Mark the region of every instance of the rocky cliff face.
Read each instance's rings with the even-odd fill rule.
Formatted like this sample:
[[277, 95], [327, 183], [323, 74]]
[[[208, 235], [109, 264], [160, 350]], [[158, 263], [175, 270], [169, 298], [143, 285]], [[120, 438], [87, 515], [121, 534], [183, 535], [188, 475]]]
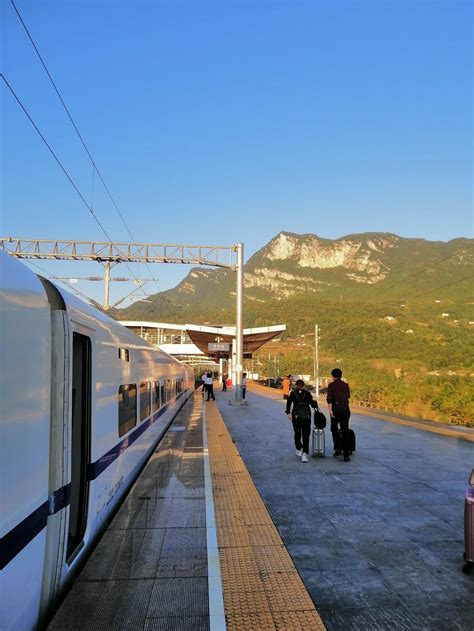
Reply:
[[[248, 260], [245, 266], [245, 297], [247, 301], [257, 303], [275, 300], [280, 301], [297, 295], [312, 296], [316, 299], [352, 299], [363, 300], [373, 298], [384, 300], [418, 298], [439, 287], [445, 288], [443, 295], [457, 298], [462, 291], [466, 294], [467, 280], [456, 286], [456, 279], [465, 279], [474, 273], [474, 239], [456, 239], [447, 243], [405, 238], [389, 233], [369, 233], [350, 235], [334, 240], [324, 239], [312, 234], [300, 235], [282, 231]], [[194, 268], [176, 288], [150, 298], [162, 304], [175, 305], [211, 312], [232, 305], [235, 288], [234, 273], [222, 269]], [[129, 310], [136, 315], [137, 308], [133, 305], [123, 312], [124, 318]], [[147, 311], [154, 312], [151, 305]]]
[[[300, 267], [323, 269], [339, 267], [343, 267], [373, 274], [381, 274], [383, 264], [381, 260], [387, 249], [396, 246], [399, 237], [393, 237], [357, 240], [349, 238], [344, 238], [337, 241], [331, 242], [320, 239], [315, 235], [300, 237], [286, 233], [280, 233], [264, 249], [264, 256], [270, 260], [285, 260], [290, 259], [295, 260]], [[385, 271], [381, 277], [387, 276]]]
[[[343, 273], [350, 282], [366, 284], [375, 284], [385, 279], [390, 273], [390, 268], [387, 262], [387, 251], [397, 246], [400, 237], [394, 235], [365, 237], [359, 235], [334, 241], [321, 239], [314, 235], [298, 235], [282, 232], [269, 242], [260, 252], [255, 261], [250, 260], [246, 274], [246, 288], [257, 287], [278, 293], [282, 298], [301, 292], [304, 287], [307, 291], [320, 292], [333, 283], [330, 278], [326, 280], [317, 277], [317, 272], [323, 270], [337, 270]], [[289, 266], [293, 269], [292, 273], [283, 271]]]

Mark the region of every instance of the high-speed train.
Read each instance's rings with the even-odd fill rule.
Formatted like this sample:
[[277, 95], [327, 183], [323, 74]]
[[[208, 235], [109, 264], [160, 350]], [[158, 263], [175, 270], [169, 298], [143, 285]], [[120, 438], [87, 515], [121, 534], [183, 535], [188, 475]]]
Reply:
[[74, 576], [168, 426], [195, 387], [192, 369], [152, 346], [109, 317], [37, 275], [5, 253], [0, 252], [0, 534], [0, 629], [21, 631], [39, 628]]

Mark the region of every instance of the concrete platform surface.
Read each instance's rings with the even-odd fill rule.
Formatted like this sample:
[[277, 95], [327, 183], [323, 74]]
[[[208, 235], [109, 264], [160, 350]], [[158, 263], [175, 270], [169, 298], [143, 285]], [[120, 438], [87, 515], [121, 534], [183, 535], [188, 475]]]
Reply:
[[169, 430], [148, 462], [92, 554], [49, 626], [50, 631], [84, 631], [100, 629], [147, 630], [163, 629], [172, 630], [209, 630], [208, 568], [206, 531], [206, 513], [202, 421], [200, 413], [193, 414], [192, 402], [188, 402], [178, 414]]
[[235, 394], [216, 392], [218, 406], [254, 482], [327, 628], [331, 630], [351, 629], [474, 630], [474, 576], [462, 574], [464, 492], [474, 461], [474, 445], [469, 442], [355, 414], [350, 419], [357, 436], [357, 451], [348, 464], [332, 457], [332, 438], [326, 429], [326, 458], [302, 463], [295, 454], [291, 425], [284, 413], [284, 401], [272, 390], [265, 396], [264, 390], [250, 388], [247, 393], [248, 407], [230, 407], [227, 400]]
[[98, 629], [151, 630], [175, 630], [246, 631], [251, 628], [266, 631], [304, 629], [310, 631], [324, 631], [324, 627], [312, 601], [255, 487], [214, 402], [204, 403], [198, 392], [182, 409], [146, 465], [51, 622], [49, 631], [90, 631]]

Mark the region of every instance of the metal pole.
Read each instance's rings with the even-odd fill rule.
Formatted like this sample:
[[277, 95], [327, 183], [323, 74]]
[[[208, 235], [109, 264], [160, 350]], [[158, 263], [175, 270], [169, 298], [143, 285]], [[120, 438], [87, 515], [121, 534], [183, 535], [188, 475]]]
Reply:
[[232, 383], [235, 392], [236, 384], [236, 371], [235, 373], [236, 368], [235, 368], [237, 363], [236, 360], [236, 341], [234, 337], [232, 340], [232, 351], [231, 372]]
[[236, 363], [235, 372], [236, 378], [235, 399], [241, 401], [242, 399], [242, 382], [243, 360], [243, 281], [244, 247], [242, 243], [239, 243], [235, 246], [237, 254], [237, 265], [236, 269], [237, 275], [236, 300]]
[[109, 310], [109, 298], [110, 278], [110, 268], [111, 266], [110, 261], [106, 260], [105, 263], [104, 289], [104, 311]]
[[319, 348], [318, 344], [319, 332], [319, 326], [315, 323], [315, 351], [314, 364], [316, 395], [316, 399], [318, 399], [319, 393], [319, 361], [318, 352]]

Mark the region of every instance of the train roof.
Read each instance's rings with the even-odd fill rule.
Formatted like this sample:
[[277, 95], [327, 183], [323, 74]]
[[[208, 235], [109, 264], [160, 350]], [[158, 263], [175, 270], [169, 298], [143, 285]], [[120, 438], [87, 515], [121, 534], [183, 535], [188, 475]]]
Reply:
[[37, 274], [20, 261], [16, 261], [12, 256], [0, 251], [0, 291], [4, 297], [15, 294], [15, 300], [20, 302], [26, 308], [40, 305], [44, 307], [48, 306], [48, 300], [43, 282], [52, 286], [63, 301], [70, 318], [93, 330], [99, 330], [113, 343], [119, 346], [125, 346], [129, 348], [153, 351], [156, 357], [161, 357], [163, 361], [181, 364], [177, 359], [143, 339], [100, 310], [74, 295], [56, 283]]

